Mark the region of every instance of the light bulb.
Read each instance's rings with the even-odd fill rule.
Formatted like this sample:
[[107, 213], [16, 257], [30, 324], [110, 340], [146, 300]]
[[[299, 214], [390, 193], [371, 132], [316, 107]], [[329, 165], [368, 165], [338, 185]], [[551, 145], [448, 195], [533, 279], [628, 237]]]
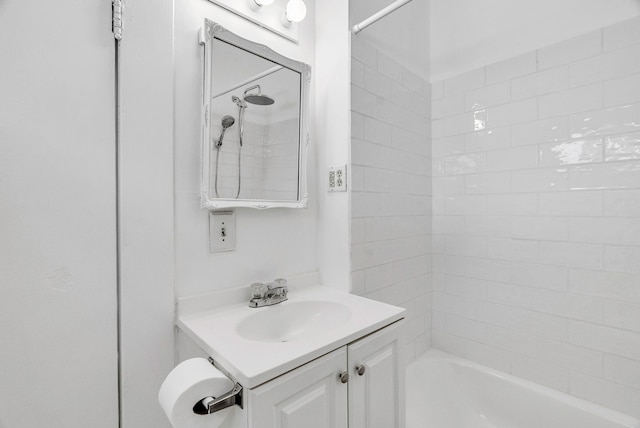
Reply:
[[306, 16], [306, 6], [303, 0], [289, 0], [286, 7], [285, 15], [286, 19], [290, 22], [301, 22]]

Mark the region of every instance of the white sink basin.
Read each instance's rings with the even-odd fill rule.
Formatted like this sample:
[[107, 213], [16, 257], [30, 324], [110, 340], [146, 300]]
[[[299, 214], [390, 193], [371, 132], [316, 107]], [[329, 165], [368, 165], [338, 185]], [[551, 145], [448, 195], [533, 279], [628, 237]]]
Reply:
[[247, 339], [262, 342], [284, 342], [310, 340], [319, 334], [328, 332], [347, 321], [351, 316], [352, 312], [348, 307], [338, 302], [326, 301], [309, 301], [291, 302], [287, 301], [273, 306], [262, 308], [256, 313], [248, 316], [237, 325], [236, 330], [237, 334]]
[[[207, 354], [232, 377], [245, 387], [250, 389], [403, 318], [404, 309], [346, 293], [324, 286], [310, 286], [302, 287], [290, 286], [287, 301], [271, 306], [251, 309], [248, 304], [248, 290], [224, 291], [206, 296], [195, 296], [179, 304], [178, 326]], [[208, 305], [218, 305], [213, 309], [207, 309]]]

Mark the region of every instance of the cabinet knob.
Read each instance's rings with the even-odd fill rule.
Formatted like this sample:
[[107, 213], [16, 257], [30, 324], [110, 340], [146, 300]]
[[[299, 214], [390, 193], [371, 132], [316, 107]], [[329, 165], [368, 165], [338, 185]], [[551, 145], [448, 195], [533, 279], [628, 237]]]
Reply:
[[365, 374], [366, 368], [363, 364], [356, 366], [355, 371], [356, 369], [356, 373], [360, 376], [362, 376]]
[[349, 378], [349, 375], [346, 371], [344, 372], [339, 373], [338, 377], [341, 382], [343, 384], [348, 382]]

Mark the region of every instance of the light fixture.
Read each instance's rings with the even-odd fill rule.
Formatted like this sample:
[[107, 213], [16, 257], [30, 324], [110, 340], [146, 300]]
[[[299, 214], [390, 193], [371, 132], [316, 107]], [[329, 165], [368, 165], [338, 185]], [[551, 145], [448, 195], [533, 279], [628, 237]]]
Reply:
[[293, 22], [301, 22], [306, 16], [307, 9], [305, 4], [303, 0], [289, 0], [286, 7], [285, 12], [282, 18], [282, 22], [285, 27], [289, 27]]
[[249, 5], [251, 9], [255, 11], [259, 10], [262, 6], [268, 6], [274, 3], [275, 0], [247, 0]]

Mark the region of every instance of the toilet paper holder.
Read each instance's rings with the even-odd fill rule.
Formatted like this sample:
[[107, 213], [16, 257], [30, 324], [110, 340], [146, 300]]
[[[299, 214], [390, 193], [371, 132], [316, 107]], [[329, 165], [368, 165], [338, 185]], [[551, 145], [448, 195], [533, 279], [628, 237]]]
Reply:
[[238, 405], [243, 409], [242, 396], [242, 386], [238, 383], [236, 383], [232, 390], [218, 397], [209, 396], [204, 398], [196, 403], [193, 408], [194, 413], [202, 415], [211, 414], [234, 405]]
[[[236, 382], [231, 390], [224, 394], [218, 397], [208, 396], [197, 402], [193, 408], [193, 412], [197, 414], [204, 415], [211, 414], [232, 406], [237, 405], [241, 408], [243, 408], [242, 394], [243, 388], [240, 384]], [[209, 362], [212, 364], [214, 363], [212, 358], [208, 358]]]

